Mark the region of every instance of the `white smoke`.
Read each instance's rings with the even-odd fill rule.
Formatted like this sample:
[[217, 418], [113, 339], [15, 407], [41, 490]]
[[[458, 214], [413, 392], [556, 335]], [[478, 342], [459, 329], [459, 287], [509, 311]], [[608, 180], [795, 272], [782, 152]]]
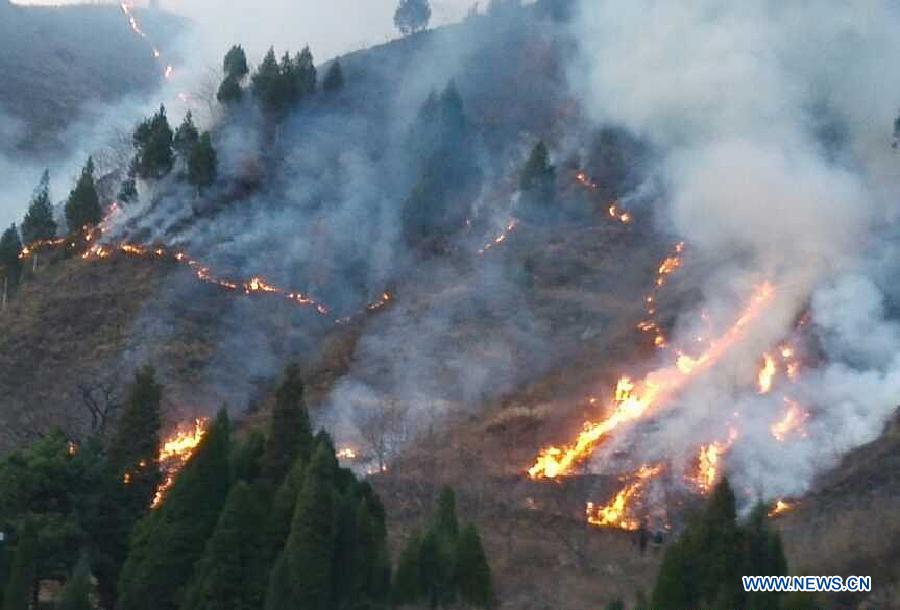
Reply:
[[[629, 3], [583, 0], [574, 29], [583, 53], [571, 79], [595, 122], [621, 124], [654, 144], [663, 153], [658, 172], [669, 205], [661, 220], [674, 228], [703, 259], [718, 261], [703, 283], [703, 308], [719, 330], [731, 323], [753, 286], [766, 279], [777, 287], [776, 300], [736, 350], [667, 408], [662, 425], [641, 437], [641, 458], [689, 461], [700, 444], [724, 439], [730, 426], [739, 421], [740, 436], [728, 458], [733, 477], [750, 496], [798, 493], [807, 488], [814, 475], [849, 449], [875, 438], [900, 398], [900, 329], [885, 317], [882, 294], [873, 279], [874, 225], [893, 220], [900, 162], [890, 148], [891, 129], [900, 99], [900, 83], [888, 77], [889, 59], [900, 52], [900, 15], [888, 1], [806, 3], [638, 0]], [[826, 362], [804, 373], [790, 395], [811, 411], [805, 437], [779, 443], [769, 428], [786, 411], [782, 391], [758, 397], [752, 383], [762, 352], [791, 337], [797, 318], [811, 302], [812, 333], [821, 339]], [[697, 334], [699, 311], [691, 311], [679, 323], [676, 345]]]

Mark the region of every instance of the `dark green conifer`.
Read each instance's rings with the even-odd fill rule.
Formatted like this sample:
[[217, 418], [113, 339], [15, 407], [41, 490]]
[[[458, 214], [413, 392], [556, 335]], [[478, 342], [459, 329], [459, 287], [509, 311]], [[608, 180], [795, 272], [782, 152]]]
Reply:
[[45, 170], [37, 187], [34, 192], [27, 212], [21, 226], [22, 236], [25, 243], [31, 243], [41, 240], [53, 239], [56, 235], [57, 226], [53, 216], [53, 210], [49, 190], [49, 171]]
[[186, 592], [180, 610], [262, 610], [267, 577], [267, 566], [265, 549], [263, 543], [263, 529], [266, 518], [266, 512], [257, 492], [245, 482], [239, 480], [230, 492], [215, 529], [205, 548], [204, 553], [197, 565], [193, 579]]
[[283, 380], [276, 393], [276, 401], [274, 406], [264, 461], [265, 476], [274, 485], [279, 485], [298, 457], [305, 461], [310, 460], [313, 444], [312, 429], [304, 399], [304, 387], [299, 367], [293, 363], [286, 368]]
[[92, 586], [90, 566], [88, 562], [87, 557], [83, 555], [77, 563], [69, 580], [61, 593], [54, 610], [93, 610], [94, 606], [91, 599]]
[[344, 77], [342, 67], [339, 60], [334, 60], [325, 75], [322, 86], [324, 91], [331, 92], [342, 89], [344, 85]]
[[202, 555], [207, 541], [214, 531], [229, 488], [230, 425], [227, 413], [223, 410], [219, 414], [159, 507], [152, 511], [139, 522], [132, 537], [128, 556], [123, 567], [119, 585], [118, 610], [178, 610], [185, 587], [192, 577], [194, 567]]
[[70, 233], [79, 231], [82, 227], [96, 225], [102, 220], [102, 211], [94, 177], [95, 167], [92, 157], [89, 157], [87, 162], [80, 175], [75, 187], [71, 192], [65, 206], [65, 215]]
[[200, 137], [198, 142], [194, 145], [189, 158], [188, 167], [188, 175], [190, 184], [195, 185], [200, 192], [214, 183], [217, 176], [218, 161], [216, 152], [213, 146], [209, 132], [204, 132]]
[[20, 534], [13, 557], [9, 578], [4, 589], [2, 610], [29, 610], [35, 591], [37, 563], [37, 542], [35, 532], [29, 528], [25, 528]]
[[479, 608], [489, 608], [493, 602], [493, 593], [491, 573], [478, 531], [474, 525], [468, 525], [460, 534], [457, 542], [454, 575], [454, 582], [460, 597], [463, 602], [471, 606]]

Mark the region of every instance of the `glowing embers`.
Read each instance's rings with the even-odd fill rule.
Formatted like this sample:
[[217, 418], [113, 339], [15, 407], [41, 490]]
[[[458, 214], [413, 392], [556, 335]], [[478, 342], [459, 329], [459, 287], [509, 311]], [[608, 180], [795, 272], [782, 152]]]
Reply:
[[[143, 29], [132, 12], [132, 5], [128, 2], [121, 2], [120, 7], [128, 22], [130, 29], [138, 36], [150, 42], [150, 40], [147, 34]], [[174, 73], [174, 67], [168, 64], [164, 66], [163, 75], [166, 80], [170, 80]], [[161, 53], [158, 48], [151, 43], [151, 48], [154, 59], [161, 62]]]
[[502, 232], [478, 250], [478, 254], [482, 255], [493, 248], [500, 245], [506, 241], [519, 224], [519, 219], [511, 218]]
[[543, 449], [527, 472], [531, 478], [554, 478], [570, 473], [574, 467], [590, 457], [599, 444], [614, 430], [623, 424], [639, 420], [652, 413], [684, 390], [696, 376], [714, 366], [737, 344], [745, 337], [748, 325], [755, 321], [774, 299], [775, 287], [765, 282], [756, 288], [749, 302], [733, 325], [721, 336], [709, 342], [706, 349], [695, 358], [679, 352], [675, 364], [659, 368], [648, 373], [642, 380], [635, 382], [625, 375], [617, 384], [609, 415], [596, 422], [587, 421], [573, 443], [562, 447], [552, 446]]
[[784, 414], [780, 419], [771, 425], [770, 430], [773, 437], [780, 442], [784, 442], [790, 436], [798, 435], [802, 437], [806, 437], [805, 424], [809, 417], [809, 413], [795, 400], [785, 396], [784, 401], [786, 408]]
[[718, 441], [702, 446], [698, 453], [695, 472], [687, 478], [701, 494], [709, 494], [722, 475], [724, 458], [738, 437], [737, 431], [732, 428], [729, 432], [728, 438], [724, 441]]
[[795, 509], [799, 503], [795, 501], [784, 499], [777, 499], [768, 512], [768, 517], [774, 518], [789, 512]]
[[177, 476], [193, 455], [206, 433], [206, 420], [198, 418], [194, 420], [193, 425], [176, 430], [171, 437], [165, 441], [159, 451], [158, 462], [163, 475], [163, 479], [156, 491], [151, 507], [156, 508], [160, 506], [164, 500], [166, 495], [174, 484]]
[[626, 485], [605, 505], [596, 505], [592, 502], [586, 503], [586, 517], [589, 524], [599, 527], [622, 529], [631, 531], [639, 529], [641, 524], [640, 518], [636, 516], [639, 508], [635, 505], [640, 503], [644, 498], [649, 483], [664, 471], [662, 464], [655, 465], [642, 465], [639, 470], [626, 478]]
[[637, 325], [639, 331], [653, 336], [653, 344], [659, 348], [667, 347], [667, 340], [657, 318], [657, 303], [659, 292], [668, 282], [672, 274], [682, 267], [685, 242], [679, 242], [674, 247], [670, 254], [663, 259], [658, 266], [653, 289], [644, 300], [644, 307], [646, 318]]

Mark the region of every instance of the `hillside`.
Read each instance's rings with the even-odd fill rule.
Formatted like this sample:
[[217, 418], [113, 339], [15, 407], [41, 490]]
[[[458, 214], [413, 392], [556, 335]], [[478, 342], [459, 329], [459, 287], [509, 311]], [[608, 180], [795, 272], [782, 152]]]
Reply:
[[[152, 45], [132, 32], [120, 8], [114, 4], [58, 7], [22, 6], [11, 5], [4, 0], [0, 7], [0, 70], [5, 76], [5, 85], [0, 92], [0, 111], [19, 126], [9, 134], [3, 133], [3, 144], [36, 152], [45, 152], [74, 144], [61, 133], [86, 111], [107, 104], [113, 105], [126, 97], [152, 91], [162, 82], [162, 67], [152, 54]], [[159, 45], [171, 42], [183, 26], [178, 18], [153, 11], [141, 11], [140, 16], [147, 31], [152, 32]]]
[[[792, 573], [872, 575], [878, 586], [873, 596], [823, 596], [822, 607], [898, 607], [900, 426], [895, 419], [879, 434], [871, 428], [894, 398], [895, 306], [872, 286], [821, 269], [857, 269], [839, 257], [840, 237], [858, 225], [828, 206], [835, 191], [856, 204], [857, 191], [834, 166], [854, 147], [814, 138], [807, 148], [829, 158], [821, 166], [756, 152], [742, 139], [699, 155], [719, 124], [678, 120], [679, 104], [664, 107], [661, 120], [633, 129], [645, 106], [622, 107], [617, 89], [586, 99], [582, 74], [584, 32], [565, 19], [570, 2], [544, 0], [523, 8], [507, 8], [339, 58], [343, 86], [310, 89], [289, 102], [270, 102], [253, 79], [240, 80], [238, 98], [217, 108], [209, 133], [218, 172], [208, 184], [189, 183], [191, 159], [180, 153], [167, 170], [141, 178], [133, 201], [107, 199], [100, 242], [50, 246], [23, 254], [24, 277], [0, 317], [0, 453], [28, 445], [57, 426], [78, 443], [98, 432], [97, 409], [114, 418], [136, 369], [152, 364], [162, 388], [163, 433], [226, 408], [242, 441], [268, 428], [286, 365], [297, 362], [312, 423], [333, 437], [320, 442], [379, 493], [393, 560], [433, 512], [441, 485], [457, 489], [461, 517], [477, 522], [489, 556], [500, 607], [512, 610], [594, 610], [621, 599], [629, 608], [647, 603], [663, 556], [725, 473], [733, 483], [742, 517], [757, 503], [788, 497], [795, 508], [766, 522], [780, 529]], [[0, 93], [0, 106], [29, 124], [25, 148], [64, 132], [64, 115], [92, 95], [107, 100], [158, 82], [159, 65], [113, 7], [77, 7], [65, 20], [54, 10], [0, 6], [0, 43], [16, 50], [18, 63], [41, 60], [41, 67], [12, 72], [17, 86]], [[78, 23], [40, 57], [25, 56], [26, 36], [54, 32], [64, 23]], [[625, 498], [611, 519], [590, 524], [590, 507]], [[147, 30], [173, 31], [169, 16], [142, 14]], [[704, 134], [680, 156], [667, 159], [695, 127]], [[87, 43], [107, 31], [103, 48], [121, 45], [127, 61]], [[100, 177], [102, 194], [115, 193], [118, 174]], [[528, 473], [540, 455], [560, 470]], [[726, 116], [736, 133], [746, 105]], [[289, 75], [297, 53], [273, 72]], [[714, 170], [692, 174], [698, 157]], [[300, 91], [294, 80], [273, 91]], [[319, 83], [334, 63], [318, 65]], [[822, 117], [803, 115], [803, 130]]]

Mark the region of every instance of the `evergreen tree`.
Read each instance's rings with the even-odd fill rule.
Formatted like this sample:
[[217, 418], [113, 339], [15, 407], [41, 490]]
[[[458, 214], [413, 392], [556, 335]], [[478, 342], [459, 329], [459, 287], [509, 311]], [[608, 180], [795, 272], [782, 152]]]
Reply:
[[157, 458], [160, 445], [161, 414], [160, 405], [163, 388], [156, 382], [154, 368], [148, 365], [136, 371], [134, 382], [130, 386], [116, 432], [109, 449], [109, 461], [125, 482], [122, 501], [135, 517], [143, 513], [150, 505], [162, 478]]
[[122, 570], [119, 586], [118, 610], [178, 610], [186, 583], [190, 581], [196, 563], [202, 555], [207, 541], [215, 528], [229, 488], [230, 425], [227, 413], [223, 410], [219, 414], [189, 461], [179, 475], [163, 503], [138, 523], [132, 536], [129, 553]]
[[404, 36], [424, 30], [427, 26], [430, 20], [432, 14], [430, 5], [428, 0], [400, 0], [399, 4], [394, 15], [394, 23], [397, 28]]
[[243, 90], [239, 82], [235, 79], [227, 76], [222, 82], [217, 92], [217, 99], [220, 103], [228, 105], [239, 102], [243, 97]]
[[333, 607], [334, 587], [335, 518], [336, 502], [334, 483], [334, 455], [326, 445], [320, 443], [308, 467], [305, 482], [297, 500], [290, 533], [284, 549], [272, 571], [266, 603], [266, 610], [329, 610]]
[[449, 544], [455, 544], [459, 533], [459, 528], [456, 510], [456, 500], [454, 490], [447, 485], [441, 489], [438, 500], [437, 508], [434, 519], [433, 529]]
[[294, 76], [297, 82], [296, 97], [295, 101], [312, 94], [315, 93], [317, 85], [317, 71], [314, 64], [314, 59], [310, 49], [307, 45], [295, 58], [294, 63]]
[[493, 594], [491, 573], [478, 531], [474, 525], [468, 525], [460, 534], [457, 542], [454, 575], [454, 581], [462, 601], [471, 606], [481, 608], [489, 608], [493, 602]]
[[41, 240], [54, 239], [57, 227], [53, 217], [53, 212], [49, 189], [49, 171], [45, 170], [37, 187], [34, 192], [27, 212], [21, 226], [22, 236], [25, 243], [31, 243]]
[[258, 480], [262, 471], [262, 459], [265, 447], [265, 435], [255, 428], [249, 432], [244, 440], [233, 450], [231, 470], [234, 481], [242, 481], [252, 484]]
[[0, 284], [6, 279], [8, 289], [14, 288], [18, 283], [20, 279], [22, 267], [22, 263], [19, 257], [23, 247], [15, 224], [12, 224], [0, 237]]
[[[780, 534], [769, 527], [766, 507], [762, 504], [758, 504], [752, 512], [744, 528], [745, 558], [740, 571], [743, 575], [778, 576], [784, 576], [788, 574], [787, 563], [781, 543]], [[781, 607], [781, 601], [784, 596], [781, 592], [758, 592], [746, 594], [745, 607], [758, 610]]]
[[76, 565], [71, 577], [64, 588], [56, 605], [54, 610], [93, 610], [94, 606], [91, 600], [91, 594], [92, 588], [90, 567], [88, 562], [86, 556], [82, 556]]
[[425, 599], [432, 609], [449, 604], [453, 598], [453, 559], [452, 550], [435, 529], [431, 529], [425, 535], [420, 546], [419, 563], [420, 585]]
[[184, 119], [175, 132], [173, 142], [174, 149], [183, 160], [188, 160], [199, 141], [200, 135], [193, 121], [192, 113], [188, 111]]
[[201, 191], [214, 183], [217, 175], [217, 155], [212, 143], [209, 132], [204, 132], [195, 146], [194, 146], [190, 155], [188, 166], [189, 182]]
[[301, 457], [297, 457], [289, 473], [284, 479], [275, 494], [269, 521], [269, 539], [273, 557], [277, 556], [283, 549], [289, 534], [297, 499], [305, 481], [307, 462]]
[[326, 73], [323, 82], [323, 90], [329, 92], [337, 91], [343, 88], [344, 84], [344, 77], [342, 68], [339, 60], [334, 60]]
[[421, 554], [422, 540], [419, 534], [415, 533], [409, 540], [401, 553], [396, 571], [392, 588], [391, 597], [394, 604], [400, 606], [411, 604], [423, 599], [424, 595], [421, 585], [421, 573], [419, 561]]
[[26, 528], [20, 534], [13, 559], [9, 577], [4, 590], [2, 610], [29, 610], [34, 595], [37, 564], [37, 546], [36, 535], [30, 528]]
[[233, 45], [226, 54], [223, 61], [223, 69], [226, 79], [232, 79], [237, 84], [250, 73], [245, 52], [241, 45]]
[[262, 610], [266, 584], [266, 554], [262, 542], [266, 511], [257, 494], [247, 483], [240, 481], [233, 487], [223, 508], [214, 532], [208, 541], [202, 558], [197, 565], [193, 579], [185, 595], [181, 610]]
[[701, 606], [720, 608], [741, 607], [743, 595], [740, 584], [741, 568], [745, 560], [743, 536], [736, 522], [735, 496], [726, 476], [714, 490], [707, 506], [703, 512], [690, 521], [681, 538], [669, 546], [662, 562], [653, 594], [653, 606], [664, 610]]
[[137, 183], [134, 177], [129, 176], [122, 181], [117, 197], [118, 200], [123, 203], [129, 203], [137, 200], [139, 196], [137, 187]]
[[273, 48], [270, 48], [256, 72], [252, 77], [252, 93], [266, 112], [277, 113], [283, 109], [284, 102], [281, 90], [281, 71]]
[[545, 206], [552, 202], [553, 198], [555, 182], [555, 167], [551, 165], [548, 150], [543, 141], [539, 141], [533, 149], [520, 177], [520, 189], [528, 202], [533, 204]]
[[76, 232], [85, 226], [96, 225], [102, 220], [102, 211], [94, 177], [95, 167], [91, 156], [83, 169], [75, 187], [71, 192], [65, 206], [65, 214], [69, 231]]
[[133, 166], [136, 175], [145, 180], [162, 178], [170, 172], [174, 164], [174, 158], [173, 147], [174, 135], [167, 119], [165, 106], [160, 107], [156, 114], [142, 122], [135, 131], [132, 138], [134, 146], [137, 151]]
[[304, 388], [299, 368], [295, 363], [286, 368], [283, 380], [276, 393], [276, 401], [273, 408], [271, 424], [264, 461], [266, 478], [274, 485], [279, 485], [298, 457], [305, 461], [309, 459], [312, 451], [313, 443], [312, 429], [304, 399]]

